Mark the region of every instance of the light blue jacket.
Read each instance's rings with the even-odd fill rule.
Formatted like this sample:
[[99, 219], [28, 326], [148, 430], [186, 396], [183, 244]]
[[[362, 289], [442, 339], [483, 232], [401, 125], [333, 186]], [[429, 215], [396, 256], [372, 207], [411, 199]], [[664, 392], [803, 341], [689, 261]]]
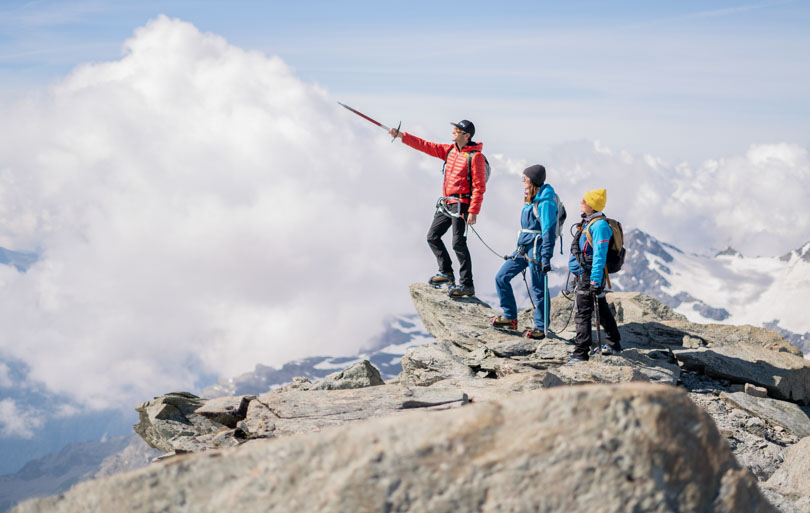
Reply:
[[[521, 215], [521, 228], [541, 232], [537, 234], [529, 232], [521, 232], [517, 241], [518, 248], [526, 253], [533, 260], [538, 260], [542, 262], [550, 262], [552, 257], [556, 240], [557, 220], [557, 204], [555, 200], [556, 193], [549, 184], [544, 184], [538, 191], [532, 203], [524, 205]], [[534, 215], [533, 206], [537, 202], [539, 219]], [[535, 237], [540, 236], [535, 245]], [[540, 255], [535, 254], [534, 247]]]
[[[590, 260], [592, 257], [592, 262], [590, 272], [590, 282], [592, 286], [602, 286], [604, 278], [604, 273], [609, 243], [612, 236], [612, 230], [606, 220], [602, 220], [592, 223], [588, 229], [591, 235], [593, 243], [593, 247], [588, 243], [585, 231], [582, 232], [579, 239], [579, 247], [585, 259]], [[572, 253], [569, 259], [569, 268], [573, 274], [579, 276], [583, 270], [576, 258], [576, 256]], [[596, 217], [604, 217], [603, 212], [596, 212], [582, 221], [586, 224]]]

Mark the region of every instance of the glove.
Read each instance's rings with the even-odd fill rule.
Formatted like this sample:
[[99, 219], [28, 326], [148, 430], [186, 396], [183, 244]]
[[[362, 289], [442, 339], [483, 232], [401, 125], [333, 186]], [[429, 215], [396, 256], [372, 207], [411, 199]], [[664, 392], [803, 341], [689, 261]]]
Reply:
[[600, 296], [603, 292], [603, 287], [599, 286], [595, 282], [591, 282], [590, 285], [590, 290], [592, 294], [596, 296]]
[[541, 272], [544, 274], [548, 274], [551, 270], [551, 266], [549, 262], [544, 260], [541, 264]]

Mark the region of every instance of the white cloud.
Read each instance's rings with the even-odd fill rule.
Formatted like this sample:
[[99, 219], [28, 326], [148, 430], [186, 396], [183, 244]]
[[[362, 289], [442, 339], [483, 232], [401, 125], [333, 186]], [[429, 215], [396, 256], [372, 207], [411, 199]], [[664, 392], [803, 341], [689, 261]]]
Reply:
[[36, 430], [42, 426], [44, 422], [40, 412], [36, 412], [30, 409], [19, 407], [13, 399], [2, 399], [0, 402], [0, 433], [3, 437], [26, 438], [31, 438]]
[[608, 192], [607, 213], [619, 219], [628, 227], [636, 227], [660, 237], [688, 251], [707, 253], [730, 245], [747, 255], [780, 255], [798, 247], [810, 239], [810, 218], [801, 215], [802, 207], [810, 193], [810, 162], [806, 148], [793, 144], [775, 144], [753, 145], [745, 155], [709, 160], [698, 166], [683, 164], [674, 165], [652, 156], [630, 156], [624, 152], [612, 151], [599, 144], [582, 141], [559, 146], [553, 150], [549, 178], [575, 214], [579, 211], [578, 201], [586, 190], [604, 186]]
[[300, 82], [280, 59], [242, 50], [185, 23], [161, 17], [136, 31], [120, 61], [82, 65], [57, 86], [16, 106], [0, 120], [0, 216], [4, 220], [1, 246], [42, 249], [42, 260], [25, 274], [6, 272], [0, 317], [7, 332], [1, 350], [29, 364], [29, 378], [90, 407], [120, 406], [127, 409], [156, 393], [191, 388], [202, 372], [231, 376], [252, 368], [257, 362], [276, 364], [311, 353], [350, 353], [380, 329], [384, 313], [409, 309], [408, 282], [433, 270], [432, 262], [411, 258], [414, 242], [424, 240], [425, 211], [432, 203], [438, 177], [422, 180], [418, 157], [341, 108], [320, 89]]
[[13, 386], [13, 382], [10, 376], [10, 370], [7, 364], [0, 362], [0, 388], [8, 388]]
[[[352, 353], [379, 331], [383, 317], [412, 309], [406, 286], [435, 272], [435, 264], [424, 240], [440, 185], [440, 162], [387, 139], [380, 130], [344, 111], [323, 89], [301, 82], [281, 59], [239, 49], [186, 23], [162, 17], [137, 30], [119, 61], [81, 65], [60, 83], [0, 113], [0, 246], [41, 250], [42, 259], [26, 273], [0, 269], [0, 321], [5, 327], [0, 352], [25, 363], [31, 379], [87, 408], [131, 407], [157, 394], [194, 387], [204, 374], [231, 377], [260, 364], [273, 365], [306, 355]], [[807, 151], [792, 145], [754, 146], [747, 155], [715, 160], [693, 169], [591, 142], [576, 142], [555, 147], [548, 158], [549, 176], [575, 218], [583, 191], [606, 186], [610, 215], [692, 250], [730, 243], [746, 253], [785, 251], [810, 238], [809, 222], [787, 209], [773, 210], [774, 197], [784, 205], [800, 205], [810, 192]], [[513, 249], [523, 193], [518, 175], [530, 161], [490, 153], [493, 173], [477, 228], [491, 246], [506, 253]], [[489, 254], [471, 234], [477, 288], [480, 295], [493, 292], [493, 276], [503, 261]], [[563, 267], [567, 257], [556, 256], [553, 264]]]

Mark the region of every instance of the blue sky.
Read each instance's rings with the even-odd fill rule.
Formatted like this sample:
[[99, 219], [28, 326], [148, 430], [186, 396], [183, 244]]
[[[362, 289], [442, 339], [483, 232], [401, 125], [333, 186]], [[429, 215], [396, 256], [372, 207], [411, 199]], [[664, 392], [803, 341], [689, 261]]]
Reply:
[[344, 101], [393, 123], [403, 119], [404, 126], [429, 131], [427, 136], [444, 137], [447, 118], [473, 118], [490, 150], [529, 158], [565, 141], [581, 139], [599, 140], [612, 147], [678, 161], [696, 162], [744, 152], [750, 144], [784, 142], [806, 145], [810, 137], [810, 3], [801, 1], [741, 2], [508, 2], [496, 5], [491, 2], [446, 3], [239, 1], [112, 2], [88, 1], [4, 1], [0, 15], [0, 92], [7, 100], [63, 76], [78, 63], [119, 59], [122, 43], [140, 26], [161, 13], [193, 23], [199, 30], [224, 36], [234, 46], [280, 56], [305, 81], [316, 83]]

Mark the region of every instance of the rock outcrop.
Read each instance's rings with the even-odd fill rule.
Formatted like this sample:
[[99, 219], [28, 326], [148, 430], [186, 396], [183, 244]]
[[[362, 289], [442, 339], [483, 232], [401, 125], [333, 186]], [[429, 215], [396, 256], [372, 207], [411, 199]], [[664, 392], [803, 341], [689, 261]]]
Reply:
[[[211, 511], [232, 508], [248, 511], [626, 511], [774, 511], [768, 501], [784, 512], [803, 511], [804, 482], [795, 475], [802, 468], [801, 441], [810, 428], [806, 404], [810, 399], [810, 363], [779, 335], [761, 328], [694, 324], [654, 299], [635, 292], [608, 295], [622, 335], [623, 352], [618, 356], [595, 356], [586, 363], [568, 363], [574, 332], [570, 301], [561, 295], [551, 301], [552, 336], [542, 341], [523, 339], [518, 333], [490, 328], [489, 321], [498, 313], [478, 299], [451, 300], [441, 291], [419, 283], [410, 287], [414, 305], [435, 342], [410, 349], [402, 359], [402, 374], [385, 384], [367, 361], [313, 383], [304, 377], [262, 395], [204, 399], [188, 394], [170, 394], [138, 406], [140, 420], [136, 430], [149, 444], [175, 456], [132, 474], [82, 484], [63, 496], [22, 504], [17, 512], [77, 512], [139, 507], [143, 511]], [[521, 326], [531, 326], [530, 310], [519, 315]]]
[[523, 395], [428, 415], [415, 412], [280, 440], [269, 441], [210, 454], [190, 455], [156, 464], [127, 476], [118, 476], [104, 481], [102, 488], [95, 482], [84, 483], [62, 496], [20, 505], [16, 513], [55, 513], [79, 511], [135, 511], [147, 504], [156, 505], [147, 511], [243, 512], [332, 511], [372, 512], [399, 511], [439, 513], [512, 511], [569, 512], [602, 511], [652, 511], [663, 512], [704, 511], [747, 513], [774, 511], [758, 490], [752, 474], [738, 466], [710, 418], [676, 388], [632, 383], [624, 386], [569, 387]]

